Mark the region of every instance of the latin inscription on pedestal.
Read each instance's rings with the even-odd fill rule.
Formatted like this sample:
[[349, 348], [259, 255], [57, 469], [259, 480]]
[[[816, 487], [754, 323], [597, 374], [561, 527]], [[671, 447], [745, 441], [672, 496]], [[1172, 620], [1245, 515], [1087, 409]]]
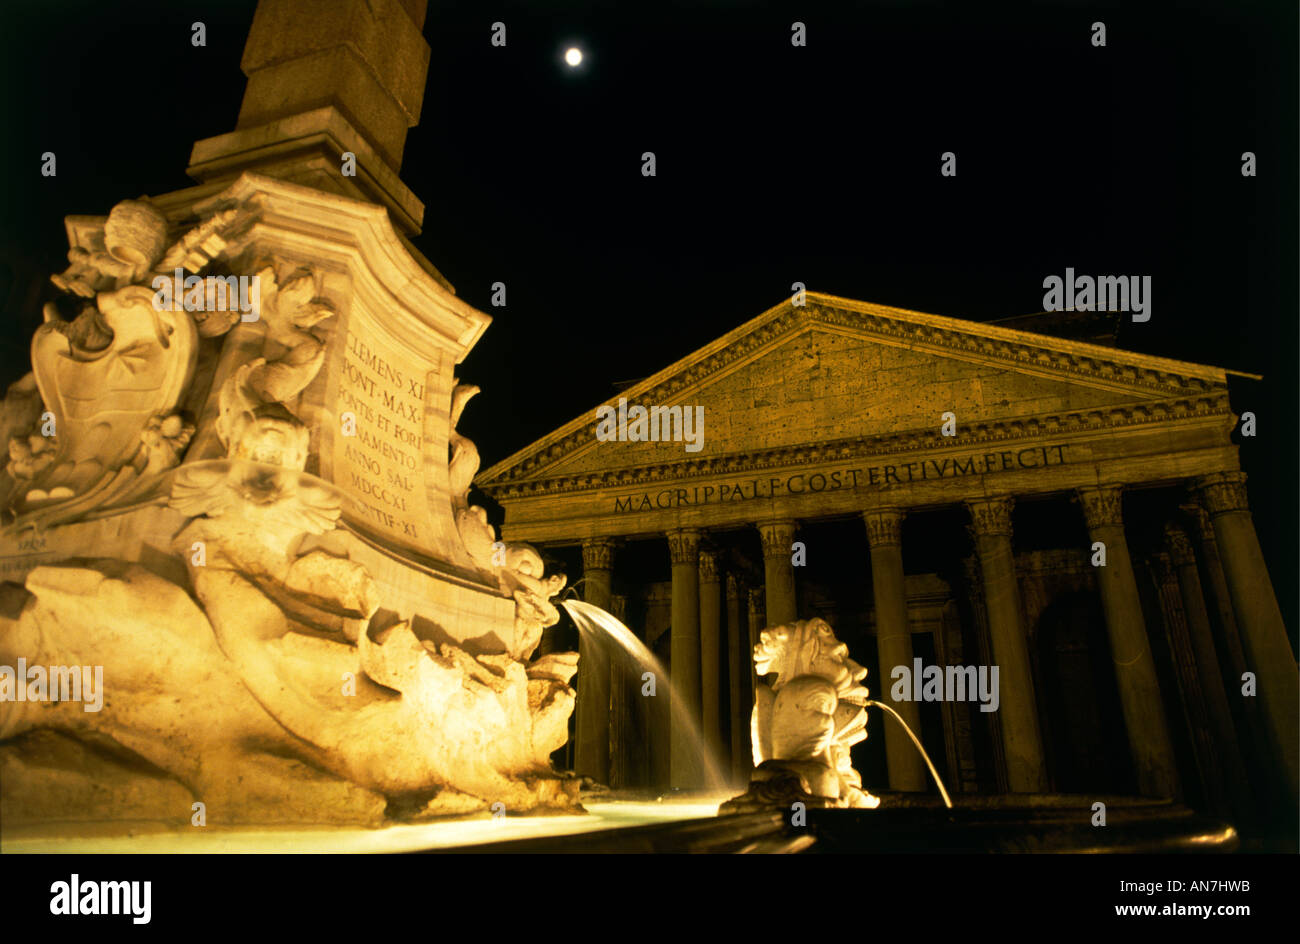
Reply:
[[429, 518], [422, 448], [426, 367], [412, 356], [373, 337], [348, 330], [336, 402], [342, 428], [335, 440], [334, 481], [354, 499], [345, 513], [367, 529], [410, 546], [421, 547], [427, 536], [421, 531]]

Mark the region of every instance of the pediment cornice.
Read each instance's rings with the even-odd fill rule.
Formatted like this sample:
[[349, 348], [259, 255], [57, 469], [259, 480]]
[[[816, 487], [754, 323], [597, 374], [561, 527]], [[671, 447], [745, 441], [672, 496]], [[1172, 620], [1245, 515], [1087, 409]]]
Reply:
[[946, 437], [936, 430], [918, 430], [719, 456], [561, 476], [537, 477], [480, 483], [480, 487], [496, 500], [607, 489], [621, 489], [723, 475], [739, 475], [799, 467], [813, 467], [850, 460], [915, 453], [942, 455], [945, 451], [962, 453], [1033, 440], [1085, 436], [1090, 433], [1108, 435], [1126, 429], [1137, 429], [1155, 423], [1223, 418], [1225, 430], [1233, 424], [1234, 419], [1226, 390], [1193, 397], [1137, 403], [1116, 407], [1065, 412], [1021, 419], [973, 424], [956, 437]]
[[[1114, 391], [1118, 394], [1153, 401], [1187, 402], [1226, 395], [1226, 377], [1222, 369], [985, 324], [809, 292], [803, 307], [786, 301], [620, 394], [630, 403], [671, 404], [770, 349], [816, 326], [874, 339], [882, 343], [1012, 370], [1040, 377]], [[547, 468], [595, 441], [595, 408], [478, 475], [477, 484], [494, 496], [510, 483], [541, 480]], [[919, 432], [874, 437], [884, 449], [872, 448], [861, 454], [910, 450], [918, 445], [890, 448], [888, 442], [932, 435]], [[677, 463], [681, 467], [730, 461], [728, 456]], [[604, 475], [623, 475], [639, 470], [615, 470]], [[1020, 420], [991, 426], [1023, 425]], [[585, 473], [575, 478], [588, 479], [594, 475]], [[831, 443], [809, 448], [826, 449]], [[1062, 421], [1077, 414], [1062, 414]]]

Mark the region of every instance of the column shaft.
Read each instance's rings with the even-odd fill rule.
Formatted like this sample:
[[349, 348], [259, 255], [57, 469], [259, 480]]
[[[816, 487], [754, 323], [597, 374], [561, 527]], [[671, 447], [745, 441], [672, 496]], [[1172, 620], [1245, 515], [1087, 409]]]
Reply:
[[[977, 555], [962, 559], [966, 589], [969, 596], [974, 635], [980, 662], [987, 665], [995, 665], [984, 597], [983, 581]], [[991, 753], [989, 764], [980, 778], [989, 785], [991, 792], [1005, 793], [1010, 791], [1005, 753], [1005, 740], [1001, 732], [1000, 712], [978, 713], [983, 720]]]
[[[610, 786], [617, 788], [632, 786], [635, 766], [632, 752], [637, 740], [635, 733], [636, 715], [634, 698], [639, 691], [640, 682], [631, 670], [633, 664], [628, 654], [611, 645], [609, 748]], [[610, 614], [626, 625], [627, 597], [615, 594], [611, 598]]]
[[1207, 594], [1207, 606], [1213, 618], [1211, 625], [1220, 627], [1215, 644], [1226, 654], [1228, 663], [1225, 683], [1240, 683], [1241, 674], [1247, 670], [1247, 663], [1218, 549], [1213, 527], [1208, 512], [1197, 502], [1182, 505], [1182, 510], [1187, 513], [1194, 526], [1199, 540], [1205, 578], [1202, 585]]
[[[906, 667], [910, 675], [914, 669], [901, 550], [901, 526], [903, 515], [900, 511], [891, 509], [864, 513], [870, 547], [871, 569], [880, 678], [876, 687], [880, 700], [890, 704], [919, 738], [921, 729], [919, 705], [914, 701], [895, 701], [892, 695], [892, 672], [897, 667]], [[927, 776], [922, 759], [907, 734], [899, 728], [895, 718], [885, 718], [884, 723], [886, 754], [890, 789], [897, 791], [922, 791], [926, 789]]]
[[758, 527], [762, 544], [764, 560], [766, 600], [766, 617], [769, 625], [779, 625], [795, 621], [797, 617], [796, 593], [791, 550], [796, 524], [789, 520], [759, 522]]
[[[610, 640], [593, 638], [583, 634], [579, 640], [580, 654], [577, 677], [575, 772], [603, 784], [609, 784], [610, 690]], [[583, 600], [607, 611], [611, 606], [613, 541], [593, 539], [583, 542]]]
[[747, 622], [742, 622], [740, 594], [741, 590], [734, 574], [728, 574], [726, 580], [726, 610], [728, 653], [728, 690], [730, 767], [733, 782], [737, 784], [747, 783], [752, 765], [752, 758], [748, 750], [749, 706], [745, 698], [746, 662], [749, 652], [746, 647], [748, 636]]
[[1181, 697], [1174, 718], [1181, 714], [1195, 762], [1195, 771], [1186, 768], [1182, 771], [1184, 784], [1199, 777], [1203, 792], [1200, 798], [1200, 806], [1216, 815], [1228, 815], [1228, 794], [1223, 775], [1223, 763], [1210, 721], [1176, 573], [1167, 553], [1159, 552], [1151, 555], [1146, 562], [1160, 612], [1160, 621], [1164, 634], [1177, 691]]
[[1198, 480], [1203, 502], [1210, 514], [1233, 607], [1239, 625], [1249, 671], [1254, 672], [1259, 684], [1257, 689], [1275, 755], [1281, 764], [1293, 802], [1300, 794], [1300, 731], [1296, 706], [1300, 702], [1296, 658], [1292, 650], [1249, 511], [1243, 472], [1226, 472]]
[[[1242, 695], [1243, 676], [1248, 670], [1248, 664], [1209, 513], [1195, 500], [1182, 506], [1196, 532], [1200, 554], [1202, 585], [1204, 591], [1226, 696], [1232, 713], [1253, 784], [1269, 780], [1276, 765], [1272, 743], [1258, 698]], [[1256, 786], [1253, 791], [1261, 801], [1269, 793]]]
[[701, 785], [702, 767], [690, 722], [699, 727], [701, 706], [700, 637], [699, 530], [679, 529], [668, 533], [672, 572], [670, 680], [679, 711], [674, 711], [670, 720], [670, 787], [680, 789], [694, 789]]
[[1154, 797], [1171, 797], [1177, 794], [1177, 775], [1173, 749], [1122, 521], [1121, 490], [1117, 487], [1081, 489], [1078, 494], [1092, 541], [1105, 545], [1106, 564], [1096, 569], [1124, 719], [1140, 794]]
[[760, 753], [756, 720], [756, 703], [755, 698], [758, 687], [761, 683], [758, 678], [752, 654], [757, 646], [762, 632], [767, 626], [765, 610], [765, 593], [763, 589], [750, 587], [748, 591], [748, 628], [750, 657], [748, 661], [749, 671], [749, 692], [751, 696], [748, 703], [750, 751], [750, 767], [756, 765], [758, 756], [767, 754], [766, 746]]
[[1184, 531], [1172, 525], [1165, 528], [1170, 560], [1176, 577], [1207, 716], [1216, 744], [1216, 749], [1226, 769], [1222, 772], [1232, 805], [1239, 817], [1251, 813], [1252, 805], [1246, 774], [1218, 661], [1208, 612], [1190, 539]]
[[999, 711], [1009, 787], [1012, 792], [1045, 793], [1049, 788], [1028, 645], [1014, 563], [1011, 532], [1011, 498], [968, 501], [979, 559], [994, 663], [999, 667]]
[[699, 565], [700, 593], [699, 623], [700, 627], [701, 717], [701, 733], [713, 757], [718, 758], [722, 751], [721, 707], [722, 649], [722, 588], [718, 570], [716, 554], [711, 551], [701, 551]]

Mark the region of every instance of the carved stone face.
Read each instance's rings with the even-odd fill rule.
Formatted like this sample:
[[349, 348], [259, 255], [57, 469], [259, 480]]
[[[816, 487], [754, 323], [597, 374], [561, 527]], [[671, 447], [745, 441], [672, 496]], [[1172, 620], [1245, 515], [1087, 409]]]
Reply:
[[791, 630], [790, 626], [778, 626], [762, 631], [759, 644], [755, 647], [754, 654], [755, 669], [759, 677], [780, 671]]
[[538, 552], [529, 545], [513, 543], [506, 546], [506, 568], [523, 577], [540, 578], [543, 574], [545, 566], [543, 560]]
[[843, 688], [865, 677], [867, 670], [850, 658], [847, 645], [837, 640], [831, 627], [823, 621], [811, 621], [820, 625], [811, 627], [816, 635], [817, 644], [808, 667], [809, 673], [823, 677], [836, 684], [837, 688]]
[[300, 470], [305, 467], [309, 434], [305, 427], [292, 418], [266, 415], [249, 418], [240, 428], [230, 457], [288, 469]]
[[866, 669], [849, 658], [847, 646], [838, 640], [829, 624], [819, 618], [779, 626], [763, 631], [760, 643], [755, 649], [754, 656], [756, 672], [760, 675], [778, 673], [778, 688], [790, 679], [809, 674], [818, 676], [832, 682], [837, 690], [846, 690], [866, 675]]

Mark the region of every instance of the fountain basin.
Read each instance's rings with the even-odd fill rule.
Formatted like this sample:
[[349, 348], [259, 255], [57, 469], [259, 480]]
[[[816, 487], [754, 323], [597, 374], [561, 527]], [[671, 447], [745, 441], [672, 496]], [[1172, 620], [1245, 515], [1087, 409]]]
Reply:
[[348, 827], [218, 827], [192, 828], [182, 831], [151, 823], [94, 825], [78, 823], [7, 830], [0, 839], [0, 853], [111, 854], [383, 853], [454, 850], [480, 850], [540, 840], [564, 850], [566, 843], [608, 831], [623, 833], [630, 828], [713, 820], [720, 798], [685, 797], [680, 799], [629, 801], [583, 800], [586, 812], [494, 817], [488, 815], [376, 828]]
[[[946, 809], [938, 797], [882, 793], [879, 810], [808, 809], [805, 826], [792, 826], [790, 812], [781, 810], [638, 825], [562, 837], [538, 837], [494, 844], [483, 851], [518, 852], [791, 853], [1229, 853], [1237, 850], [1240, 841], [1233, 826], [1195, 813], [1179, 803], [1138, 798], [1070, 795], [1000, 796], [954, 799], [954, 809]], [[1093, 802], [1106, 802], [1107, 826], [1091, 826]]]
[[[331, 828], [192, 829], [182, 833], [142, 827], [87, 836], [83, 823], [59, 833], [8, 833], [0, 846], [4, 853], [494, 852], [515, 853], [690, 853], [1224, 853], [1236, 851], [1240, 841], [1232, 825], [1204, 817], [1177, 803], [1136, 798], [1065, 795], [957, 797], [949, 811], [936, 796], [882, 793], [879, 810], [808, 809], [805, 826], [792, 826], [788, 810], [716, 816], [722, 797], [700, 795], [655, 799], [583, 797], [586, 815], [549, 815], [467, 819], [371, 829]], [[1106, 802], [1107, 826], [1091, 826], [1093, 802]]]
[[[1176, 802], [1131, 797], [1067, 795], [956, 797], [952, 809], [946, 809], [937, 797], [881, 793], [881, 809], [871, 811], [809, 810], [808, 830], [817, 840], [809, 849], [816, 852], [931, 853], [1144, 853], [1234, 852], [1239, 846], [1238, 834], [1230, 824], [1203, 816]], [[1095, 802], [1106, 803], [1106, 826], [1092, 826]]]

